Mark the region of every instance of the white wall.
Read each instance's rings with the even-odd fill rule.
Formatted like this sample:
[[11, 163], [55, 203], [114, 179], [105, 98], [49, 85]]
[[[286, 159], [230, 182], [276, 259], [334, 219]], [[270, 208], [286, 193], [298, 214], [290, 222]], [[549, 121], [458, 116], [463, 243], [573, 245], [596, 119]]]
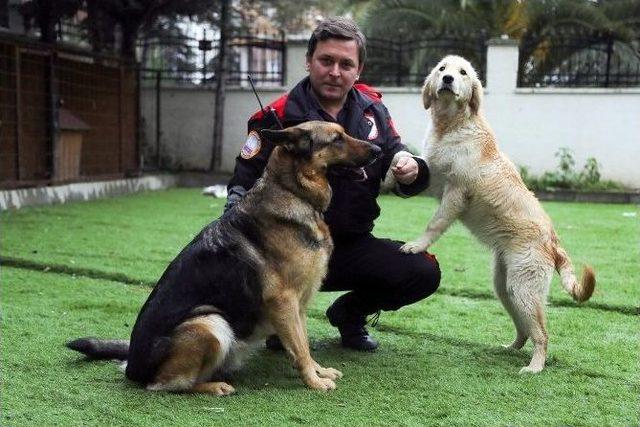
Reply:
[[[213, 143], [213, 127], [215, 92], [212, 87], [196, 87], [169, 85], [161, 87], [161, 129], [160, 148], [164, 166], [188, 170], [206, 170], [210, 166]], [[221, 167], [222, 171], [229, 172], [233, 170], [235, 159], [246, 139], [247, 119], [260, 108], [251, 89], [241, 88], [228, 88], [226, 92], [225, 122], [222, 152], [223, 156]], [[143, 120], [143, 153], [146, 165], [154, 166], [156, 149], [156, 91], [154, 87], [146, 87], [141, 90], [141, 108]], [[264, 106], [278, 98], [283, 93], [284, 88], [259, 89], [259, 94]]]
[[568, 147], [574, 152], [577, 169], [581, 169], [588, 157], [595, 157], [600, 164], [603, 178], [619, 181], [635, 188], [640, 188], [640, 169], [636, 160], [640, 157], [640, 88], [615, 88], [611, 89], [595, 88], [574, 89], [570, 88], [516, 88], [518, 53], [518, 46], [512, 41], [492, 40], [489, 44], [487, 63], [487, 86], [483, 111], [495, 132], [501, 148], [516, 164], [529, 167], [535, 175], [556, 168], [557, 160], [554, 156], [560, 147]]
[[[516, 164], [528, 167], [533, 174], [556, 169], [557, 160], [554, 156], [560, 147], [568, 147], [574, 152], [578, 168], [582, 168], [587, 157], [595, 157], [600, 164], [603, 179], [617, 180], [635, 188], [640, 188], [640, 168], [637, 164], [640, 153], [640, 87], [627, 89], [516, 89], [518, 53], [517, 46], [512, 41], [494, 40], [488, 45], [487, 78], [483, 110], [498, 138], [500, 147]], [[162, 93], [162, 150], [175, 164], [187, 169], [208, 169], [211, 155], [214, 94], [212, 88], [165, 87]], [[418, 149], [422, 147], [426, 129], [430, 126], [428, 113], [423, 109], [419, 88], [382, 88], [383, 98], [405, 143]], [[229, 172], [233, 171], [234, 160], [246, 138], [246, 123], [249, 116], [259, 108], [251, 90], [246, 88], [227, 88], [226, 100], [222, 171]], [[146, 146], [155, 150], [155, 92], [153, 88], [143, 88], [142, 93], [142, 113], [145, 123]], [[292, 87], [304, 74], [305, 43], [292, 43], [287, 53], [288, 86]], [[258, 91], [264, 105], [276, 99], [287, 88], [271, 88]]]

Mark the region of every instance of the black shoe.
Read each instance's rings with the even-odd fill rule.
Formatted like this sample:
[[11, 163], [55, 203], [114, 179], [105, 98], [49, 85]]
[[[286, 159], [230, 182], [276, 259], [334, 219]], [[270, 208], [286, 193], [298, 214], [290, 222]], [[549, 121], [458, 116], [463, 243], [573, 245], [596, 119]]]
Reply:
[[268, 337], [267, 338], [265, 342], [267, 349], [274, 351], [284, 351], [285, 349], [280, 339], [277, 335], [273, 334]]
[[366, 323], [366, 316], [347, 312], [345, 308], [344, 300], [340, 298], [326, 310], [326, 314], [332, 326], [337, 327], [340, 333], [342, 346], [348, 348], [360, 351], [374, 351], [379, 345], [377, 341], [371, 337], [364, 326]]

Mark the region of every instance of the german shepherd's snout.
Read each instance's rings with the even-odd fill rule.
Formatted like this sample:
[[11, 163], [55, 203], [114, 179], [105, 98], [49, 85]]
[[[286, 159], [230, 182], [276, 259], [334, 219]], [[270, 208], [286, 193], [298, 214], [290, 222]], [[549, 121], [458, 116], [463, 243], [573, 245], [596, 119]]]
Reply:
[[353, 152], [353, 156], [354, 160], [352, 166], [361, 167], [371, 164], [377, 160], [382, 154], [381, 148], [374, 144], [369, 143], [369, 142], [352, 138], [345, 134], [344, 137], [347, 141], [347, 145]]

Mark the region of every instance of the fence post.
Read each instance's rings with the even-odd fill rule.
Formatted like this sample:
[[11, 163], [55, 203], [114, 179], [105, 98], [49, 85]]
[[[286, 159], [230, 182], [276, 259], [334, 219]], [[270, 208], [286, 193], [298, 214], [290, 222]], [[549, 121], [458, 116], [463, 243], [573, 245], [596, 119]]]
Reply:
[[161, 71], [156, 71], [156, 135], [156, 165], [157, 169], [161, 169], [161, 142], [160, 144], [161, 136]]
[[612, 34], [609, 30], [607, 33], [607, 57], [606, 70], [605, 83], [605, 87], [609, 87], [610, 79], [610, 70], [611, 60], [613, 48], [613, 39]]
[[486, 87], [493, 93], [511, 93], [517, 88], [518, 72], [518, 62], [519, 50], [517, 40], [498, 38], [492, 38], [487, 43], [487, 62]]
[[206, 37], [206, 29], [203, 29], [202, 39], [198, 41], [198, 48], [202, 53], [202, 80], [201, 84], [204, 85], [206, 84], [207, 65], [206, 58], [206, 53], [210, 50], [212, 50], [212, 40], [208, 40]]
[[226, 81], [228, 73], [228, 65], [227, 54], [229, 30], [229, 12], [230, 0], [222, 0], [220, 16], [221, 20], [219, 46], [215, 77], [216, 79], [214, 109], [214, 116], [212, 146], [211, 162], [208, 170], [211, 172], [217, 172], [221, 166], [222, 160], [222, 147], [224, 135], [224, 114], [226, 91]]
[[134, 66], [135, 68], [135, 79], [136, 83], [135, 92], [136, 101], [135, 114], [135, 123], [136, 127], [135, 132], [135, 165], [136, 173], [139, 175], [144, 165], [141, 149], [141, 139], [143, 135], [142, 122], [141, 118], [143, 114], [141, 110], [142, 106], [142, 85], [141, 64], [136, 62]]
[[21, 60], [20, 49], [16, 44], [15, 49], [15, 71], [16, 87], [15, 102], [16, 122], [15, 127], [16, 149], [16, 175], [17, 181], [20, 181], [22, 177], [21, 168], [21, 163], [20, 159], [21, 155], [22, 129], [22, 109], [21, 66]]
[[119, 158], [118, 171], [123, 174], [124, 170], [124, 152], [123, 148], [124, 138], [124, 132], [123, 128], [124, 124], [123, 116], [124, 112], [123, 106], [124, 94], [124, 81], [125, 75], [122, 60], [120, 60], [119, 65], [119, 76], [118, 99], [118, 136], [119, 142], [118, 146], [119, 154]]
[[286, 69], [286, 74], [283, 78], [285, 86], [292, 87], [299, 81], [306, 77], [307, 73], [305, 69], [307, 41], [306, 39], [288, 37], [285, 48], [287, 52], [285, 56], [286, 60], [285, 71]]
[[283, 30], [281, 33], [281, 64], [282, 64], [280, 84], [284, 87], [286, 85], [287, 71], [287, 43], [286, 34]]
[[392, 42], [396, 50], [397, 55], [396, 56], [396, 83], [397, 87], [402, 87], [402, 50], [403, 42], [400, 38], [399, 42]]
[[48, 146], [51, 157], [48, 165], [50, 172], [50, 181], [56, 180], [58, 172], [57, 167], [60, 151], [58, 134], [59, 132], [58, 112], [59, 102], [59, 95], [55, 72], [57, 55], [55, 49], [50, 49], [49, 52], [47, 64], [45, 68], [45, 81], [47, 117], [48, 123], [47, 125], [49, 142]]

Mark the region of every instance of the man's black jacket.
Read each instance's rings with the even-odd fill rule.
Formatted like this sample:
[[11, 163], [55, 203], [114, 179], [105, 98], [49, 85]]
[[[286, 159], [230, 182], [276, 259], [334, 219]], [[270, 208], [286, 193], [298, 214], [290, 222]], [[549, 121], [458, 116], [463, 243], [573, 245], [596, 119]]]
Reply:
[[[382, 149], [383, 154], [380, 159], [363, 169], [341, 168], [332, 168], [328, 174], [333, 193], [332, 201], [325, 215], [325, 219], [334, 237], [345, 234], [370, 232], [373, 228], [373, 222], [379, 215], [380, 210], [376, 200], [382, 182], [394, 156], [398, 152], [406, 149], [395, 129], [388, 111], [381, 101], [381, 94], [366, 85], [356, 84], [350, 91], [344, 106], [337, 118], [337, 122], [342, 125], [350, 136], [375, 143]], [[258, 111], [248, 122], [249, 138], [237, 158], [234, 174], [228, 185], [228, 197], [227, 208], [232, 205], [250, 189], [263, 172], [273, 147], [269, 140], [259, 139], [258, 130], [266, 128], [278, 128], [273, 114], [267, 114], [263, 111]], [[268, 106], [272, 109], [285, 128], [313, 120], [336, 121], [323, 110], [314, 96], [307, 76], [291, 90]], [[425, 161], [415, 157], [419, 165], [419, 175], [412, 185], [400, 185], [398, 189], [402, 195], [410, 196], [418, 193], [428, 186], [429, 174]]]

